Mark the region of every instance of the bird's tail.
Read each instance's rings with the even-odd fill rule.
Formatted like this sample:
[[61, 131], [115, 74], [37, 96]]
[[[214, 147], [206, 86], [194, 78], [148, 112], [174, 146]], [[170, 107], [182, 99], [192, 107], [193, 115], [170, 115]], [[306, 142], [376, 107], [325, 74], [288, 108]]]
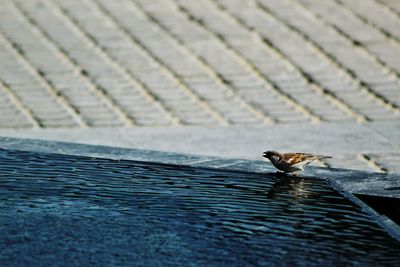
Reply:
[[319, 155], [317, 155], [318, 160], [319, 159], [323, 159], [332, 158], [331, 156]]

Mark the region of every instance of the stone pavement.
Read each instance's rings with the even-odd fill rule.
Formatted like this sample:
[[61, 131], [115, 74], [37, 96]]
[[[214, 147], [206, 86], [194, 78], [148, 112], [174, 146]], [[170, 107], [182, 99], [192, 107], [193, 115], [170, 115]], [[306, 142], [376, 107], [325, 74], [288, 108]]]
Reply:
[[321, 152], [335, 155], [333, 160], [319, 165], [387, 172], [400, 172], [400, 6], [398, 0], [338, 0], [324, 1], [302, 0], [112, 0], [0, 0], [0, 135], [39, 138], [164, 150], [231, 157], [256, 158], [265, 149], [272, 148], [293, 151]]

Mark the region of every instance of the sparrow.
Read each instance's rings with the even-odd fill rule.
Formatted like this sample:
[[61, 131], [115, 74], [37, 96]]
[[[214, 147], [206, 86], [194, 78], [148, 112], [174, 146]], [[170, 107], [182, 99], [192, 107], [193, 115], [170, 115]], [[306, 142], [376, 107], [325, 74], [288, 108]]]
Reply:
[[263, 158], [269, 159], [276, 168], [286, 173], [290, 173], [296, 176], [298, 171], [304, 171], [304, 167], [313, 161], [317, 159], [331, 158], [333, 157], [327, 156], [310, 154], [306, 153], [284, 153], [282, 154], [278, 152], [274, 151], [267, 151], [263, 153]]

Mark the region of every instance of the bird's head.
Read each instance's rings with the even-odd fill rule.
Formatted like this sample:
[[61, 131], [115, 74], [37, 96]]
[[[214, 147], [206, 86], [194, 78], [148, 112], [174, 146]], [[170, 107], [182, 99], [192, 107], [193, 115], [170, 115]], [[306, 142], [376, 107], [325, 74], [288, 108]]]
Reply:
[[275, 151], [265, 151], [267, 152], [263, 152], [263, 156], [264, 158], [268, 158], [270, 160], [279, 161], [282, 157], [282, 156], [279, 152]]

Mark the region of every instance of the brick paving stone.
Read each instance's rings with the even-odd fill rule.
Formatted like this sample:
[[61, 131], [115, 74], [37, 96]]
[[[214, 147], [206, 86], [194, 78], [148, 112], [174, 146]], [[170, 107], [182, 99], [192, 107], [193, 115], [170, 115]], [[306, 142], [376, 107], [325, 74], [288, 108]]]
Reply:
[[399, 173], [400, 173], [400, 163], [399, 165], [400, 159], [400, 153], [389, 153], [387, 154], [373, 154], [369, 155], [371, 158], [373, 160], [386, 171], [390, 172]]
[[[24, 1], [21, 5], [35, 19], [36, 23], [42, 27], [50, 37], [52, 41], [61, 49], [68, 51], [68, 56], [80, 66], [91, 79], [95, 86], [101, 88], [108, 97], [112, 99], [111, 102], [124, 112], [127, 119], [133, 119], [133, 124], [137, 114], [129, 113], [128, 108], [131, 103], [126, 103], [124, 98], [139, 90], [140, 85], [131, 81], [127, 75], [116, 68], [110, 63], [108, 58], [102, 54], [101, 49], [96, 50], [92, 49], [93, 44], [88, 37], [86, 40], [81, 32], [76, 32], [72, 22], [65, 17], [62, 17], [57, 11], [62, 12], [59, 10], [54, 11], [51, 6], [43, 5], [41, 9], [35, 9], [25, 5], [29, 4], [34, 5], [34, 1], [28, 3]], [[153, 112], [156, 113], [160, 112], [156, 105], [148, 99], [145, 91], [145, 94], [135, 94], [136, 101], [149, 102], [149, 106], [154, 106]], [[122, 90], [115, 91], [110, 88], [110, 84], [115, 85], [128, 84], [131, 86]], [[54, 23], [50, 25], [46, 22], [49, 20], [54, 20]], [[72, 42], [64, 42], [67, 40], [76, 39]], [[163, 118], [162, 112], [158, 117]]]
[[[107, 19], [100, 11], [96, 12], [96, 9], [92, 9], [92, 13], [88, 18], [88, 15], [80, 11], [81, 7], [79, 3], [75, 3], [74, 5], [62, 3], [64, 7], [66, 6], [73, 15], [78, 15], [77, 19], [80, 23], [81, 27], [86, 29], [89, 34], [95, 37], [98, 42], [101, 46], [106, 48], [108, 52], [114, 59], [114, 51], [118, 51], [119, 46], [115, 43], [123, 44], [123, 49], [125, 52], [125, 58], [129, 58], [130, 62], [123, 62], [124, 64], [137, 65], [137, 58], [141, 64], [148, 72], [135, 72], [136, 78], [140, 80], [146, 87], [149, 90], [170, 110], [174, 111], [176, 106], [170, 104], [168, 96], [171, 92], [176, 94], [180, 94], [183, 102], [189, 102], [194, 98], [184, 90], [178, 89], [183, 86], [174, 79], [173, 75], [165, 76], [163, 71], [159, 69], [157, 65], [151, 57], [145, 57], [144, 52], [136, 44], [136, 47], [130, 38], [119, 29], [117, 25], [112, 28], [110, 22], [103, 32], [97, 31], [97, 26]], [[196, 105], [199, 106], [199, 103], [192, 102], [192, 105]], [[198, 112], [203, 112], [200, 107], [198, 107]], [[154, 75], [146, 75], [149, 71]], [[121, 66], [126, 67], [121, 61]], [[112, 45], [108, 45], [111, 41]], [[165, 90], [166, 86], [169, 90]], [[110, 47], [114, 49], [107, 49]], [[179, 118], [179, 114], [176, 114]]]
[[[221, 36], [225, 36], [225, 41], [231, 44], [235, 49], [252, 63], [266, 77], [273, 82], [279, 87], [281, 91], [291, 96], [303, 106], [310, 108], [314, 112], [320, 116], [322, 111], [309, 104], [313, 100], [301, 101], [298, 96], [300, 94], [313, 94], [313, 97], [323, 103], [325, 109], [330, 109], [334, 111], [335, 107], [324, 99], [324, 95], [320, 93], [320, 91], [313, 90], [313, 87], [308, 84], [304, 77], [293, 69], [288, 62], [283, 61], [270, 47], [259, 41], [250, 43], [243, 40], [255, 39], [250, 32], [246, 32], [244, 27], [238, 23], [232, 23], [232, 19], [225, 18], [223, 17], [216, 23], [210, 23], [210, 27], [216, 27], [220, 28], [224, 22], [230, 22], [226, 27], [230, 29], [241, 29], [241, 31], [236, 30], [226, 31], [216, 29]], [[274, 62], [273, 69], [266, 69], [262, 64], [259, 69], [258, 65], [263, 62]], [[292, 79], [291, 83], [296, 85], [295, 89], [288, 85], [288, 81], [286, 78]], [[196, 7], [196, 10], [211, 10], [204, 7]], [[280, 79], [282, 74], [285, 79]], [[278, 75], [274, 74], [279, 71]], [[242, 38], [238, 38], [239, 35]]]
[[[307, 75], [306, 77], [312, 77], [314, 81], [319, 80], [313, 76], [318, 76], [325, 73], [330, 73], [331, 76], [336, 74], [339, 78], [343, 76], [343, 72], [328, 63], [329, 62], [318, 53], [315, 53], [315, 49], [298, 35], [290, 31], [290, 29], [273, 17], [256, 7], [258, 6], [249, 6], [245, 8], [233, 4], [234, 1], [219, 1], [231, 14], [241, 20], [247, 27], [251, 27], [257, 30], [262, 37], [268, 39], [282, 55], [286, 56], [299, 70]], [[344, 109], [352, 109], [346, 101], [347, 101], [346, 97], [337, 93], [331, 93], [330, 98], [342, 107], [348, 106]], [[276, 34], [275, 32], [263, 31], [268, 28], [272, 28], [279, 32], [283, 32], [286, 34]], [[301, 46], [302, 52], [297, 53]], [[357, 116], [362, 116], [362, 114], [357, 114]], [[320, 87], [322, 84], [318, 84]]]
[[[202, 76], [209, 77], [210, 75], [199, 60], [192, 55], [191, 55], [171, 36], [163, 32], [162, 28], [158, 27], [139, 9], [140, 8], [132, 3], [123, 1], [125, 5], [126, 5], [141, 15], [137, 17], [130, 17], [131, 21], [127, 22], [118, 21], [121, 23], [120, 27], [128, 33], [138, 32], [132, 28], [140, 23], [147, 22], [147, 28], [158, 38], [149, 38], [148, 33], [144, 32], [140, 32], [135, 38], [140, 42], [149, 55], [157, 59], [162, 66], [177, 79], [180, 78], [180, 84], [183, 89], [192, 92], [192, 95], [202, 103], [205, 103], [204, 107], [206, 112], [218, 113], [221, 118], [219, 119], [223, 121], [223, 110], [218, 106], [212, 106], [207, 102], [201, 101], [211, 97], [207, 96], [207, 92], [196, 90], [196, 87], [189, 87], [190, 85], [185, 80], [185, 76]], [[117, 22], [121, 16], [117, 16], [112, 12], [116, 12], [108, 6], [109, 2], [101, 3], [108, 8], [106, 11], [110, 13], [109, 17], [113, 17]], [[219, 90], [228, 90], [221, 86], [220, 85]], [[231, 108], [236, 108], [232, 103]], [[160, 48], [160, 43], [164, 47]], [[214, 79], [214, 83], [219, 82]], [[231, 100], [226, 99], [227, 103]]]
[[376, 27], [388, 34], [392, 36], [398, 40], [400, 40], [400, 33], [398, 29], [400, 28], [400, 17], [393, 12], [386, 6], [382, 4], [378, 1], [370, 0], [341, 0], [340, 2], [344, 5], [348, 7], [361, 18], [372, 24]]
[[[335, 27], [348, 38], [354, 42], [362, 44], [362, 46], [359, 46], [358, 52], [365, 49], [365, 50], [370, 52], [378, 58], [383, 64], [393, 68], [397, 73], [399, 72], [398, 65], [393, 59], [398, 55], [400, 48], [399, 44], [388, 39], [379, 29], [365, 22], [354, 14], [350, 9], [345, 6], [343, 6], [332, 1], [320, 1], [317, 3], [312, 2], [312, 5], [309, 0], [298, 0], [301, 2], [306, 3], [310, 10], [318, 14], [325, 21], [331, 24]], [[382, 54], [377, 50], [372, 48], [377, 46], [375, 45], [369, 46], [378, 42], [386, 53]], [[379, 12], [375, 11], [375, 16], [379, 17]], [[373, 67], [373, 63], [369, 63], [370, 67]], [[368, 4], [368, 2], [363, 4]]]
[[[321, 47], [322, 52], [326, 52], [338, 61], [348, 71], [356, 73], [358, 79], [367, 84], [371, 83], [371, 79], [382, 81], [383, 80], [394, 80], [396, 79], [395, 75], [387, 74], [387, 69], [383, 66], [379, 64], [364, 51], [359, 49], [355, 49], [352, 43], [339, 33], [326, 25], [316, 17], [313, 17], [308, 10], [299, 8], [299, 5], [293, 5], [293, 1], [269, 1], [263, 0], [262, 4], [270, 8], [279, 15], [278, 16], [293, 27], [297, 28], [299, 32], [303, 33], [312, 39], [321, 34], [319, 30], [316, 34], [315, 29], [319, 27], [324, 28], [324, 35], [333, 35], [335, 39], [340, 40], [340, 45], [336, 43], [326, 45], [326, 42], [318, 43], [318, 41], [314, 41], [318, 47]], [[366, 89], [377, 94], [377, 99], [382, 95], [381, 92], [375, 92], [372, 84]], [[328, 8], [323, 6], [326, 10], [326, 16], [328, 16]], [[309, 21], [308, 24], [300, 23], [305, 21]], [[317, 27], [308, 27], [311, 25], [315, 25]]]
[[400, 14], [400, 5], [399, 1], [395, 0], [379, 0], [377, 1], [383, 4], [392, 11], [398, 15]]
[[[64, 109], [57, 103], [55, 98], [50, 94], [47, 91], [32, 75], [26, 68], [19, 63], [17, 58], [13, 57], [2, 45], [0, 53], [7, 53], [7, 57], [2, 57], [7, 59], [8, 68], [3, 68], [0, 73], [0, 77], [14, 92], [21, 100], [27, 108], [29, 108], [33, 113], [37, 115], [39, 122], [45, 126], [49, 126], [53, 124], [62, 125], [62, 121], [52, 122], [50, 117], [51, 113], [64, 113], [65, 126], [75, 126], [77, 125]], [[39, 107], [44, 105], [44, 103], [49, 106], [51, 105], [52, 109], [45, 113], [41, 113], [34, 111]], [[35, 99], [41, 102], [37, 105], [35, 105]], [[30, 87], [28, 91], [26, 84]]]
[[0, 128], [28, 128], [32, 126], [28, 119], [24, 116], [13, 101], [8, 93], [4, 88], [4, 87], [0, 85]]
[[[198, 41], [194, 42], [187, 40], [185, 35], [176, 35], [181, 33], [179, 32], [171, 32], [179, 40], [187, 44], [192, 53], [199, 58], [203, 59], [208, 66], [215, 69], [216, 73], [223, 78], [223, 82], [228, 82], [230, 86], [234, 87], [236, 91], [241, 91], [241, 86], [245, 86], [258, 84], [261, 91], [265, 84], [262, 80], [258, 79], [250, 70], [241, 64], [230, 51], [227, 51], [225, 46], [213, 35], [199, 25], [190, 21], [184, 13], [177, 11], [175, 16], [157, 16], [165, 27], [171, 22], [171, 18], [175, 20], [174, 25], [184, 25], [187, 27], [186, 32], [196, 33], [200, 36], [194, 38]], [[159, 10], [163, 10], [162, 5], [160, 5], [166, 1], [162, 1], [162, 3], [149, 7], [145, 5], [143, 8], [148, 12], [152, 12], [156, 14], [155, 6], [160, 6]], [[144, 5], [150, 2], [143, 1]], [[225, 109], [223, 112], [227, 112]], [[171, 9], [172, 11], [176, 9]]]
[[356, 155], [336, 155], [334, 160], [328, 159], [327, 162], [330, 166], [338, 168], [353, 169], [369, 171], [377, 171], [377, 169], [376, 169], [371, 166], [364, 160], [360, 160], [360, 157]]

